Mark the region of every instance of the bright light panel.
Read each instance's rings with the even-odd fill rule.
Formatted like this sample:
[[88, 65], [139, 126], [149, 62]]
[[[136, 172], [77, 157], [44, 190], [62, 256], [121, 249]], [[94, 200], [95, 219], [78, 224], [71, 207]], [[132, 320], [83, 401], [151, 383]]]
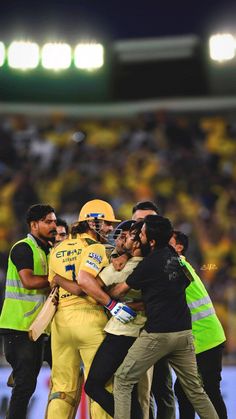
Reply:
[[15, 41], [13, 42], [12, 42], [8, 49], [8, 63], [10, 67], [23, 70], [36, 68], [39, 62], [39, 46], [35, 43], [20, 41]]
[[70, 67], [71, 63], [71, 48], [68, 44], [64, 43], [48, 43], [43, 46], [42, 53], [42, 64], [44, 68], [49, 69], [57, 70], [66, 69]]
[[217, 61], [221, 62], [233, 59], [235, 56], [235, 41], [234, 37], [230, 34], [216, 34], [211, 37], [209, 41], [210, 55], [211, 59]]
[[92, 44], [79, 44], [76, 46], [74, 55], [75, 65], [78, 68], [90, 70], [96, 69], [102, 67], [104, 63], [104, 49], [102, 45], [100, 44], [94, 44], [90, 43]]
[[1, 67], [4, 63], [5, 59], [5, 47], [3, 43], [1, 41], [0, 43], [0, 65]]

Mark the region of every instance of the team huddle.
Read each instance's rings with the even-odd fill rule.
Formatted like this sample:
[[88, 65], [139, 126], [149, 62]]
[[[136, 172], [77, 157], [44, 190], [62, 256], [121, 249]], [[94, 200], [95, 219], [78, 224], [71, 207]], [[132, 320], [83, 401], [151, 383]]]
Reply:
[[[48, 403], [45, 407], [45, 419], [74, 419], [77, 413], [83, 384], [89, 401], [90, 419], [175, 419], [175, 396], [178, 402], [180, 419], [194, 419], [196, 411], [201, 419], [228, 419], [220, 388], [223, 349], [225, 340], [225, 335], [210, 298], [201, 280], [185, 257], [189, 239], [184, 233], [174, 230], [170, 220], [158, 214], [157, 206], [149, 201], [137, 203], [133, 209], [132, 219], [124, 221], [116, 219], [113, 209], [106, 201], [96, 199], [86, 203], [81, 209], [78, 220], [68, 233], [68, 226], [58, 221], [54, 210], [50, 205], [36, 204], [29, 208], [26, 218], [30, 233], [12, 247], [9, 256], [4, 305], [0, 318], [0, 327], [3, 335], [5, 356], [12, 368], [11, 381], [12, 393], [7, 415], [7, 419], [26, 419], [28, 403], [36, 388], [37, 378], [43, 361], [47, 361], [51, 368], [51, 382]], [[58, 290], [53, 319], [47, 329], [34, 341], [30, 340], [28, 333], [32, 324], [40, 314], [51, 288]], [[173, 387], [171, 369], [175, 371], [177, 379]]]

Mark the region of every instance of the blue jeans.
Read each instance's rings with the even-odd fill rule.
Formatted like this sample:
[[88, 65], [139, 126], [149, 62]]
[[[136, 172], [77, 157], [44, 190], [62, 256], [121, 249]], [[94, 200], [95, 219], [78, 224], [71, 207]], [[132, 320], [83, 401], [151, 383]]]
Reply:
[[7, 419], [25, 419], [27, 414], [27, 408], [31, 397], [35, 390], [37, 382], [37, 378], [42, 364], [44, 344], [43, 338], [39, 338], [35, 343], [29, 340], [27, 332], [17, 332], [4, 336], [4, 350], [6, 359], [13, 369], [13, 374], [14, 384], [10, 401], [10, 403], [7, 415]]

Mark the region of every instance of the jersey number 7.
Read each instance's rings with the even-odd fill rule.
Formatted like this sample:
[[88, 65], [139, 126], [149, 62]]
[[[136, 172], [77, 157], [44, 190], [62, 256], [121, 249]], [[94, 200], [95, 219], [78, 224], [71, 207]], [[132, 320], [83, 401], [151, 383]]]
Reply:
[[75, 281], [76, 281], [75, 265], [76, 264], [68, 264], [70, 265], [66, 265], [65, 268], [66, 272], [71, 271], [72, 271], [72, 280]]

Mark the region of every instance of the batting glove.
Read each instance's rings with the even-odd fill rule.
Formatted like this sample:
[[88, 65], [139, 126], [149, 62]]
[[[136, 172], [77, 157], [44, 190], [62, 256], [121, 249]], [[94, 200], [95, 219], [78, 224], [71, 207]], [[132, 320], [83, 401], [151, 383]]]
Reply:
[[137, 313], [128, 306], [125, 304], [121, 303], [111, 299], [109, 303], [105, 306], [115, 318], [124, 324], [128, 323], [129, 322], [134, 319], [137, 315]]

